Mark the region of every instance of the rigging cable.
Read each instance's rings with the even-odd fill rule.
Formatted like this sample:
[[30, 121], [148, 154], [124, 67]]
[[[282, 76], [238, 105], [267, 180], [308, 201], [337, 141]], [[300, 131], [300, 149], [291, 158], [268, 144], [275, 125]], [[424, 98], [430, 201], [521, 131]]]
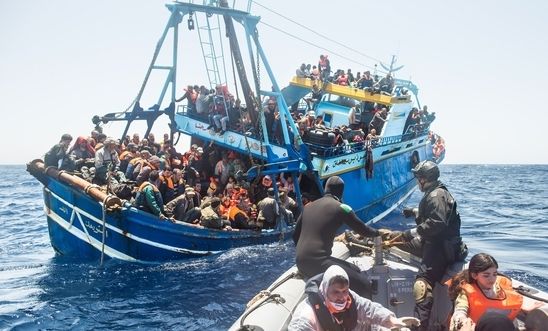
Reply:
[[252, 0], [252, 2], [265, 9], [303, 28], [327, 40], [347, 49], [365, 57], [377, 62], [383, 62], [376, 58], [359, 51], [333, 39], [326, 36], [300, 23], [269, 8], [261, 4], [256, 1]]
[[297, 36], [285, 31], [278, 28], [263, 21], [260, 21], [260, 23], [289, 36], [305, 43], [309, 45], [326, 51], [334, 55], [354, 63], [371, 69], [375, 69], [375, 68], [371, 66], [357, 61], [343, 55], [335, 52], [324, 47], [319, 46], [315, 44]]

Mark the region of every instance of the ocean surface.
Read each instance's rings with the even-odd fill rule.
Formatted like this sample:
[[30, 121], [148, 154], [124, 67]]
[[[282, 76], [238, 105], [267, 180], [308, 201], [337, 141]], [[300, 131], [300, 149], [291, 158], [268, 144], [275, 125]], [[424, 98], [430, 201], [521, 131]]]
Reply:
[[[179, 262], [145, 265], [109, 260], [101, 267], [95, 262], [81, 262], [55, 255], [49, 243], [48, 231], [42, 205], [42, 189], [40, 184], [26, 172], [24, 166], [0, 166], [0, 330], [124, 330], [131, 329], [154, 330], [226, 330], [241, 313], [249, 300], [259, 291], [265, 288], [294, 262], [294, 248], [292, 243], [278, 244], [235, 249], [219, 255]], [[542, 290], [548, 291], [548, 169], [548, 165], [443, 165], [441, 180], [446, 183], [458, 202], [462, 220], [462, 234], [472, 253], [486, 252], [496, 256], [500, 266], [499, 270]], [[375, 226], [403, 229], [413, 225], [395, 213]], [[407, 205], [417, 204], [422, 194], [417, 191], [412, 196]]]

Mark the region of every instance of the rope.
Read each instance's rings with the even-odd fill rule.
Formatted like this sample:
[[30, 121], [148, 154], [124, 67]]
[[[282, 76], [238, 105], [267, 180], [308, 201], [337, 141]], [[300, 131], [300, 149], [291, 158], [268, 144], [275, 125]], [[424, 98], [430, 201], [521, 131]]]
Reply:
[[109, 196], [106, 196], [104, 200], [101, 206], [102, 206], [102, 242], [101, 251], [100, 266], [104, 265], [103, 264], [104, 258], [104, 252], [106, 236], [106, 211], [105, 204]]
[[244, 321], [247, 317], [251, 313], [265, 303], [270, 299], [275, 301], [280, 304], [283, 304], [286, 300], [278, 294], [272, 294], [272, 291], [288, 280], [295, 277], [299, 272], [292, 272], [278, 282], [273, 284], [268, 290], [264, 290], [260, 292], [252, 299], [250, 301], [245, 307], [250, 308], [247, 312], [243, 314], [240, 320], [240, 330], [247, 330], [246, 326], [244, 326]]
[[336, 44], [340, 46], [356, 53], [377, 62], [381, 62], [382, 61], [378, 59], [368, 55], [335, 40], [319, 33], [316, 31], [296, 21], [275, 11], [261, 4], [256, 1], [253, 1], [254, 3], [263, 8], [289, 21], [313, 33], [318, 36]]
[[[335, 55], [353, 63], [375, 70], [375, 67], [353, 60], [355, 59], [350, 58], [326, 48], [313, 43], [306, 40], [290, 33], [280, 29], [263, 21], [258, 22], [277, 31], [278, 31], [291, 37], [298, 40], [311, 46], [328, 52], [331, 54]], [[382, 73], [386, 72], [380, 71], [378, 72]]]

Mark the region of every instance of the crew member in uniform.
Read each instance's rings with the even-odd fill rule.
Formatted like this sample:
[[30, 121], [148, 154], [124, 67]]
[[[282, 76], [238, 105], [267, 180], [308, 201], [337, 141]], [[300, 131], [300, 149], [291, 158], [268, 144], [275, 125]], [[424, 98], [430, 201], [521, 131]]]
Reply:
[[349, 277], [351, 289], [363, 297], [370, 298], [371, 294], [370, 282], [363, 272], [362, 274], [358, 267], [348, 262], [332, 257], [332, 250], [333, 242], [338, 230], [342, 225], [346, 225], [361, 235], [368, 237], [374, 237], [379, 235], [379, 231], [366, 225], [356, 216], [351, 207], [341, 202], [344, 189], [344, 182], [339, 176], [331, 176], [325, 183], [325, 196], [306, 205], [298, 219], [293, 237], [296, 246], [296, 263], [300, 272], [309, 278], [326, 271], [330, 266], [335, 265], [342, 267]]
[[467, 248], [462, 242], [460, 234], [461, 221], [456, 202], [444, 184], [439, 181], [440, 172], [437, 164], [431, 161], [422, 161], [412, 170], [418, 183], [419, 188], [424, 194], [418, 208], [412, 209], [408, 208], [404, 209], [404, 216], [409, 217], [415, 217], [416, 227], [401, 233], [392, 232], [388, 235], [393, 238], [400, 236], [405, 243], [400, 248], [422, 258], [422, 264], [415, 281], [413, 291], [415, 298], [415, 316], [419, 319], [421, 324], [418, 330], [432, 330], [433, 326], [429, 326], [429, 319], [434, 301], [432, 293], [436, 283], [442, 280], [447, 267], [457, 261], [464, 261], [467, 254]]

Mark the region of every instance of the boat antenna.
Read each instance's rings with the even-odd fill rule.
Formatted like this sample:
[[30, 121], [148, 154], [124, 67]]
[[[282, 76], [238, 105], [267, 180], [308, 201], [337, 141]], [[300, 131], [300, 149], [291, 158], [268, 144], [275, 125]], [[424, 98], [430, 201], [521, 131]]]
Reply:
[[379, 60], [380, 65], [390, 74], [399, 70], [403, 68], [405, 66], [403, 65], [394, 68], [394, 66], [397, 61], [397, 57], [394, 55], [392, 55], [392, 58], [389, 67], [381, 62]]
[[[277, 12], [272, 9], [265, 6], [254, 0], [251, 1], [261, 7], [297, 25], [318, 36], [336, 44], [340, 46], [372, 60], [376, 62], [382, 62], [376, 58], [359, 51], [332, 38], [326, 36], [302, 24], [297, 21]], [[330, 52], [332, 51], [327, 50]]]

